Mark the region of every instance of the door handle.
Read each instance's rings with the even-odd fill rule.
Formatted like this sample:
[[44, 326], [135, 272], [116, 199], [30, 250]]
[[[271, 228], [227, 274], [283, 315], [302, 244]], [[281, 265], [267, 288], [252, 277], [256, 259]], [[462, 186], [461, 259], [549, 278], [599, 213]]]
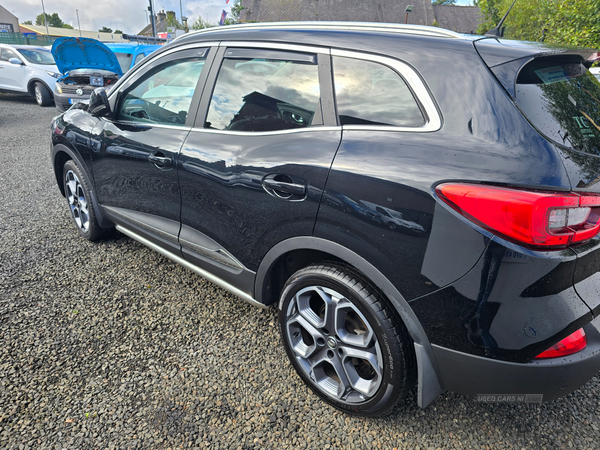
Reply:
[[157, 154], [150, 154], [148, 157], [148, 161], [152, 163], [162, 167], [166, 166], [170, 166], [173, 164], [173, 160], [169, 157], [161, 156], [157, 156]]
[[267, 192], [277, 197], [285, 199], [289, 199], [293, 197], [298, 198], [304, 197], [306, 194], [306, 187], [304, 184], [296, 183], [287, 175], [281, 174], [272, 174], [267, 176], [263, 179], [262, 184]]

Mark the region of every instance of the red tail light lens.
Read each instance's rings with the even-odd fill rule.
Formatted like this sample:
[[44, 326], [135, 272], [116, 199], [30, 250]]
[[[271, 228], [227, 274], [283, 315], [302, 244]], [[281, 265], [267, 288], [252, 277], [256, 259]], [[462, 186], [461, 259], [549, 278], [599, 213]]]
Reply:
[[584, 349], [587, 344], [587, 338], [584, 330], [581, 328], [537, 356], [534, 359], [542, 359], [562, 357], [576, 353]]
[[587, 240], [600, 233], [600, 195], [591, 196], [573, 193], [530, 191], [491, 186], [447, 183], [438, 186], [435, 191], [443, 201], [463, 216], [493, 233], [525, 246], [547, 248], [559, 248]]

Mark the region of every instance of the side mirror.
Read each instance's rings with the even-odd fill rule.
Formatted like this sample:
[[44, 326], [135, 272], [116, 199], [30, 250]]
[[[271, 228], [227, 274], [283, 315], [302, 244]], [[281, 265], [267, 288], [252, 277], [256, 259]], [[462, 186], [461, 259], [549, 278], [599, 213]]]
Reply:
[[21, 60], [18, 58], [14, 57], [9, 59], [9, 63], [16, 65], [21, 65], [23, 64]]
[[111, 114], [111, 110], [106, 91], [104, 87], [101, 87], [94, 90], [91, 95], [89, 101], [88, 110], [93, 117], [106, 116]]

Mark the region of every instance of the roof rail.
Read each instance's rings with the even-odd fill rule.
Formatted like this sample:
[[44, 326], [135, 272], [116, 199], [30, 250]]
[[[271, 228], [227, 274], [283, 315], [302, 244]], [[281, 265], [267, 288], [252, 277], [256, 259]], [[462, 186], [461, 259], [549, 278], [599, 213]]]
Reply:
[[172, 41], [178, 40], [186, 36], [208, 33], [223, 32], [235, 30], [274, 29], [318, 29], [348, 31], [380, 31], [396, 33], [455, 38], [463, 38], [461, 34], [453, 31], [437, 27], [418, 25], [409, 25], [393, 23], [363, 22], [316, 21], [297, 21], [295, 22], [275, 22], [249, 23], [233, 25], [228, 25], [224, 27], [216, 27], [193, 31], [178, 37]]

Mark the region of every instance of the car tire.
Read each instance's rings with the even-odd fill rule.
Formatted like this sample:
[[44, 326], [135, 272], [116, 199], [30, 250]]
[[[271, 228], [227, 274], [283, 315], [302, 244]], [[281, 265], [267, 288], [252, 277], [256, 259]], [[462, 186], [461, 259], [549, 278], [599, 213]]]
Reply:
[[63, 171], [63, 183], [65, 195], [67, 199], [71, 213], [72, 218], [80, 235], [90, 241], [96, 241], [104, 237], [108, 230], [100, 227], [97, 221], [92, 203], [92, 196], [88, 181], [84, 173], [72, 159], [65, 163]]
[[386, 414], [413, 388], [416, 377], [416, 364], [412, 340], [397, 313], [379, 290], [360, 274], [349, 268], [335, 263], [327, 263], [307, 267], [295, 273], [284, 286], [280, 300], [279, 322], [284, 346], [293, 367], [309, 388], [329, 404], [343, 411], [363, 416], [373, 416]]
[[37, 82], [34, 85], [34, 95], [37, 103], [41, 106], [46, 106], [50, 105], [52, 101], [52, 97], [47, 87], [43, 83]]

